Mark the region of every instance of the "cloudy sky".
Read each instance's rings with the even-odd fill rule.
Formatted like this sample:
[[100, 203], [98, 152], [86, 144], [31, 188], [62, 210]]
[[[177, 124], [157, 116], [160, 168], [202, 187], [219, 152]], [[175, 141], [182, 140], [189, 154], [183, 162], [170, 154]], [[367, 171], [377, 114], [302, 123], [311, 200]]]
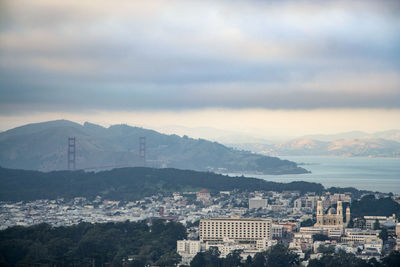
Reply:
[[106, 0], [0, 0], [0, 131], [26, 123], [64, 118], [79, 122], [90, 121], [106, 125], [123, 123], [161, 129], [170, 125], [180, 125], [188, 127], [207, 127], [272, 136], [281, 135], [290, 136], [314, 133], [332, 133], [355, 130], [376, 131], [400, 128], [400, 2], [395, 1], [160, 1]]

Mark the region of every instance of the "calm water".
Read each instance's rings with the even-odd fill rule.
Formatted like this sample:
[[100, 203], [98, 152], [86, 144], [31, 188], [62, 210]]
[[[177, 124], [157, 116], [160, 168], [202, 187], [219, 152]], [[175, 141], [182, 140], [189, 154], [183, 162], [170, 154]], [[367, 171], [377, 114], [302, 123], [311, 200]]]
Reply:
[[354, 187], [358, 189], [362, 189], [374, 191], [400, 193], [400, 158], [354, 158], [332, 157], [306, 156], [292, 156], [288, 157], [280, 157], [286, 159], [299, 163], [306, 163], [302, 167], [313, 172], [309, 174], [289, 175], [251, 175], [251, 176], [277, 182], [304, 181], [320, 183], [326, 187], [334, 186], [343, 187]]

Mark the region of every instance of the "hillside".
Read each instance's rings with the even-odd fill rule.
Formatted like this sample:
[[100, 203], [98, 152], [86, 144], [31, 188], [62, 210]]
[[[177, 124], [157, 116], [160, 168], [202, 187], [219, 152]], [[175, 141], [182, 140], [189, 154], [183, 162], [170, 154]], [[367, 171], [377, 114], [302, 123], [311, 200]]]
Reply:
[[235, 147], [243, 149], [248, 149], [254, 152], [267, 155], [286, 156], [334, 156], [357, 157], [400, 157], [400, 143], [397, 141], [380, 138], [347, 139], [342, 139], [330, 141], [324, 141], [308, 138], [299, 138], [287, 142], [275, 144], [246, 144], [236, 145]]
[[126, 125], [114, 125], [107, 128], [87, 122], [83, 125], [64, 120], [59, 120], [22, 126], [0, 133], [0, 166], [10, 168], [49, 171], [67, 169], [67, 139], [72, 136], [76, 138], [77, 169], [95, 169], [134, 166], [143, 166], [143, 162], [139, 156], [139, 138], [142, 136], [146, 137], [146, 166], [153, 167], [166, 167], [206, 171], [237, 172], [253, 172], [269, 174], [307, 173], [305, 169], [299, 167], [293, 162], [233, 149], [220, 144], [202, 139], [193, 139], [186, 136], [168, 135], [162, 134], [155, 131]]
[[388, 131], [383, 131], [372, 133], [368, 133], [360, 131], [356, 131], [340, 133], [336, 134], [330, 134], [321, 135], [323, 134], [311, 135], [307, 135], [300, 138], [305, 138], [323, 141], [334, 141], [344, 139], [383, 139], [395, 141], [400, 142], [400, 130], [386, 130]]
[[136, 200], [159, 193], [170, 193], [178, 191], [196, 191], [205, 188], [212, 192], [227, 190], [262, 190], [271, 191], [298, 190], [302, 192], [313, 192], [320, 193], [324, 189], [321, 184], [304, 182], [277, 183], [254, 178], [236, 177], [230, 177], [209, 172], [200, 172], [187, 170], [169, 169], [159, 169], [139, 167], [133, 168], [122, 168], [99, 172], [69, 171], [61, 171], [45, 172], [9, 169], [0, 168], [0, 201], [29, 201], [39, 199], [51, 199], [81, 197], [94, 198], [99, 195], [106, 199], [125, 200]]

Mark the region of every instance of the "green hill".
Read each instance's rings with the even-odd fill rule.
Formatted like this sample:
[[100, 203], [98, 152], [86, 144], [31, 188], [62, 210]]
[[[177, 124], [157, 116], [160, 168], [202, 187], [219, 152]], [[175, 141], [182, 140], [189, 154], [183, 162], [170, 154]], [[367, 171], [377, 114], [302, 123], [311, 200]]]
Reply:
[[185, 136], [169, 135], [162, 134], [155, 131], [126, 125], [115, 125], [108, 128], [89, 123], [82, 125], [64, 120], [59, 120], [22, 126], [0, 133], [0, 166], [8, 168], [38, 170], [44, 171], [63, 170], [67, 168], [67, 139], [72, 136], [76, 137], [77, 169], [101, 169], [105, 166], [116, 167], [126, 167], [143, 166], [143, 162], [139, 155], [139, 137], [146, 136], [146, 166], [151, 167], [190, 169], [203, 171], [239, 172], [273, 174], [307, 173], [307, 170], [297, 166], [294, 162], [233, 149], [218, 143], [200, 139], [193, 139]]

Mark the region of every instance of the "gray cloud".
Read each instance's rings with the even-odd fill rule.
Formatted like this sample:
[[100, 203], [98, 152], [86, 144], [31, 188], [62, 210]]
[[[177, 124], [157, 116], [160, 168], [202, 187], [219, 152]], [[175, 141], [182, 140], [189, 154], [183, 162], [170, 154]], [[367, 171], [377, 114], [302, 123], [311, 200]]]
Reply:
[[303, 109], [344, 107], [357, 108], [363, 107], [400, 108], [400, 30], [399, 4], [394, 1], [355, 1], [349, 2], [285, 1], [270, 2], [254, 1], [243, 2], [229, 1], [120, 1], [116, 4], [108, 1], [65, 1], [59, 4], [49, 0], [27, 1], [5, 1], [0, 27], [0, 114], [36, 111], [99, 109], [122, 110], [153, 109], [172, 109], [216, 107], [242, 108], [259, 107], [274, 109]]

